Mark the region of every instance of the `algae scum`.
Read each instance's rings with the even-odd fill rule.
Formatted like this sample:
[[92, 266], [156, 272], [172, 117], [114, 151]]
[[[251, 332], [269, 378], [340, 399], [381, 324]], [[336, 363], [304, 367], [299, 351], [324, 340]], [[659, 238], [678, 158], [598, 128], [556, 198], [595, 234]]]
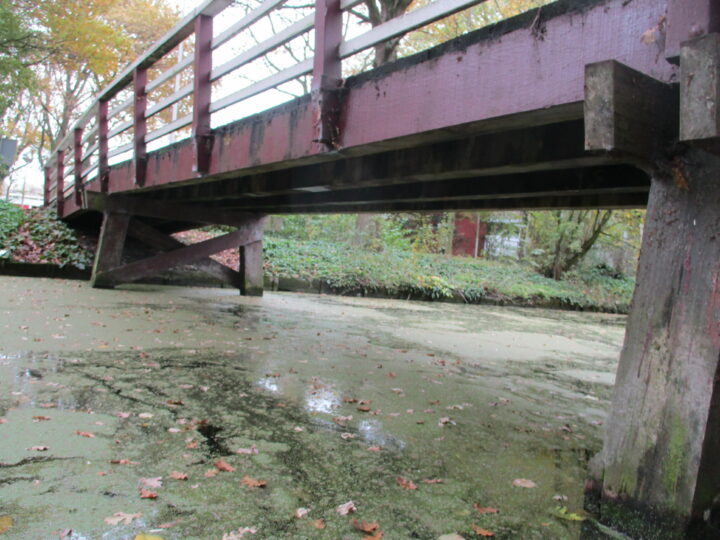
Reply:
[[[579, 538], [583, 488], [587, 460], [599, 449], [625, 319], [606, 315], [270, 293], [262, 299], [243, 299], [228, 291], [139, 286], [115, 291], [93, 291], [83, 284], [3, 278], [1, 324], [7, 337], [0, 346], [0, 516], [0, 538], [132, 539], [143, 533], [167, 539], [220, 538], [406, 539], [475, 538], [482, 529], [498, 538]], [[338, 511], [351, 500], [356, 511], [343, 515]]]

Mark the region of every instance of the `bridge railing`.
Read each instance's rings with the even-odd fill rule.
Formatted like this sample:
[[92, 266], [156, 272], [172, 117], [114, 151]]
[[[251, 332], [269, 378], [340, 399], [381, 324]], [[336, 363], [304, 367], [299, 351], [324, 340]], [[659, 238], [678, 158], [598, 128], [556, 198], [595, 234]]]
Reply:
[[133, 160], [136, 187], [145, 185], [148, 152], [192, 136], [195, 152], [194, 171], [199, 175], [209, 171], [210, 141], [213, 129], [278, 103], [277, 97], [253, 102], [252, 98], [271, 91], [290, 93], [287, 84], [301, 82], [302, 93], [323, 91], [341, 86], [344, 59], [484, 1], [480, 0], [437, 0], [370, 29], [356, 25], [354, 37], [344, 40], [343, 33], [352, 23], [350, 13], [364, 0], [316, 0], [315, 9], [284, 5], [288, 0], [265, 0], [224, 28], [214, 31], [214, 18], [233, 4], [233, 0], [206, 0], [126, 68], [96, 96], [89, 108], [53, 150], [44, 167], [45, 177], [44, 201], [46, 205], [56, 205], [59, 215], [63, 217], [65, 201], [72, 197], [79, 206], [86, 185], [94, 181], [102, 192], [109, 192], [110, 165]]

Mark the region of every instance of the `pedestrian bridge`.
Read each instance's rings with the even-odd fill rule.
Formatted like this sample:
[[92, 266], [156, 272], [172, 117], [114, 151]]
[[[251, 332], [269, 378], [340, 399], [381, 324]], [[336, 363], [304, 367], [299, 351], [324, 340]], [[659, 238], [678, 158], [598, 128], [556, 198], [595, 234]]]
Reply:
[[[45, 202], [69, 221], [104, 219], [93, 274], [93, 284], [103, 288], [145, 277], [180, 263], [199, 261], [250, 295], [262, 291], [262, 217], [273, 213], [430, 211], [472, 209], [628, 208], [649, 207], [638, 279], [605, 446], [588, 483], [587, 492], [599, 498], [604, 519], [610, 522], [625, 509], [642, 509], [667, 536], [647, 536], [646, 527], [623, 520], [629, 533], [648, 538], [678, 538], [720, 528], [715, 499], [720, 492], [720, 378], [720, 158], [720, 25], [720, 4], [715, 0], [560, 0], [373, 69], [364, 69], [368, 53], [482, 0], [436, 0], [373, 27], [354, 21], [362, 0], [317, 0], [316, 5], [288, 11], [283, 0], [267, 0], [228, 23], [218, 24], [232, 0], [207, 0], [117, 77], [55, 148], [45, 166]], [[236, 226], [234, 233], [185, 247], [168, 234], [208, 223]], [[127, 263], [122, 256], [127, 234], [159, 251], [154, 257]], [[241, 266], [237, 271], [218, 266], [206, 257], [231, 246], [241, 249]], [[292, 87], [302, 95], [271, 106]]]

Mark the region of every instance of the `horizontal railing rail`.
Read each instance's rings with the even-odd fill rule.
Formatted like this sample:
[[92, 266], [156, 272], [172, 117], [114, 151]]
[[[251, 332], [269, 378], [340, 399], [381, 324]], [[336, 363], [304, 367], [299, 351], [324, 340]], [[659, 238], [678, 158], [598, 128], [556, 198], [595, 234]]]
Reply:
[[[54, 148], [44, 167], [44, 197], [46, 205], [56, 204], [59, 216], [63, 217], [65, 201], [72, 196], [79, 206], [85, 185], [97, 181], [100, 191], [108, 192], [111, 164], [133, 160], [136, 186], [145, 185], [148, 145], [158, 148], [188, 136], [195, 138], [195, 171], [200, 175], [209, 171], [209, 145], [201, 142], [212, 137], [211, 116], [259, 95], [310, 76], [312, 92], [332, 91], [340, 86], [343, 59], [437, 21], [485, 0], [438, 0], [374, 27], [350, 39], [343, 40], [343, 17], [349, 17], [352, 10], [361, 8], [365, 0], [317, 0], [312, 13], [285, 5], [287, 0], [265, 0], [214, 36], [213, 19], [233, 4], [233, 0], [205, 0], [122, 72], [96, 96], [91, 106]], [[269, 55], [278, 51], [296, 50], [299, 39], [315, 44], [302, 54], [291, 54], [291, 65], [274, 69], [263, 77], [243, 75], [242, 69], [259, 69], [252, 64], [263, 58], [270, 65]], [[255, 32], [265, 22], [271, 29], [265, 39], [257, 39]], [[284, 9], [284, 27], [276, 29], [272, 17]], [[239, 53], [226, 47], [242, 39]], [[285, 14], [295, 9], [295, 20]], [[315, 139], [326, 143], [321, 132]], [[218, 96], [223, 88], [231, 92]], [[232, 77], [226, 88], [222, 85]], [[235, 118], [223, 112], [223, 117]]]

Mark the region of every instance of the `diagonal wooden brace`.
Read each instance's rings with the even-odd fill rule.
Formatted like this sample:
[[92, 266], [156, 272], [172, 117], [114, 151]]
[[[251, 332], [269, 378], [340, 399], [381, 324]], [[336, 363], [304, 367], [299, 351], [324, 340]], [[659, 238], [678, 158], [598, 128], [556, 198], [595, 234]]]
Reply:
[[262, 227], [255, 223], [249, 223], [225, 235], [163, 253], [138, 261], [119, 266], [98, 274], [97, 278], [104, 283], [111, 285], [138, 280], [170, 269], [178, 265], [190, 263], [206, 258], [210, 255], [234, 247], [261, 242], [262, 238]]
[[[186, 245], [172, 237], [161, 232], [137, 219], [133, 219], [130, 223], [128, 230], [129, 235], [150, 247], [167, 252], [186, 247]], [[196, 265], [202, 271], [219, 279], [233, 287], [237, 288], [241, 290], [245, 287], [245, 281], [242, 274], [210, 258], [196, 261]]]

